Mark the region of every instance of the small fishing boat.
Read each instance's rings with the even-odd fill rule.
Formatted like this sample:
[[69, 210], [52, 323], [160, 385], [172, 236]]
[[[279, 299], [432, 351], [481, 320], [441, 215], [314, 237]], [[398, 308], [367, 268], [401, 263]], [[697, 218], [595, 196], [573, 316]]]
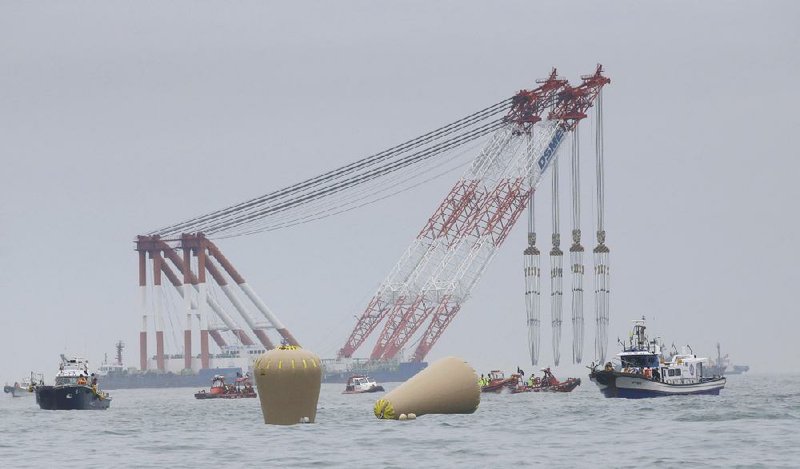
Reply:
[[345, 389], [341, 394], [355, 394], [362, 393], [383, 392], [384, 388], [380, 385], [378, 385], [374, 379], [364, 375], [353, 375], [348, 380]]
[[12, 395], [12, 397], [23, 397], [34, 396], [36, 386], [43, 385], [43, 375], [31, 372], [30, 377], [21, 379], [21, 382], [15, 382], [13, 386], [6, 384], [4, 387], [4, 392]]
[[55, 379], [55, 385], [51, 386], [40, 384], [35, 386], [36, 400], [42, 410], [104, 410], [109, 408], [111, 401], [111, 397], [99, 389], [97, 379], [93, 373], [90, 377], [88, 370], [88, 361], [82, 358], [71, 357], [67, 358], [62, 354], [60, 367]]
[[486, 384], [481, 385], [481, 392], [487, 393], [491, 392], [494, 393], [499, 393], [506, 388], [512, 389], [518, 386], [520, 375], [518, 374], [514, 374], [508, 378], [505, 377], [503, 372], [499, 370], [492, 370], [484, 381]]
[[31, 385], [27, 377], [20, 382], [16, 382], [12, 385], [5, 384], [4, 388], [4, 392], [9, 394], [13, 397], [25, 397], [33, 395], [30, 389]]
[[709, 358], [699, 358], [692, 353], [682, 353], [673, 355], [668, 363], [663, 361], [660, 346], [656, 340], [649, 341], [645, 332], [646, 328], [644, 318], [634, 321], [634, 328], [627, 345], [623, 344], [623, 351], [617, 355], [622, 366], [617, 370], [609, 361], [601, 370], [595, 366], [591, 367], [590, 378], [606, 397], [639, 398], [678, 395], [707, 394], [718, 395], [727, 382], [723, 376], [707, 376], [705, 369], [710, 363]]
[[197, 392], [194, 396], [197, 399], [226, 399], [253, 398], [258, 397], [250, 379], [249, 375], [242, 376], [238, 376], [232, 384], [225, 383], [225, 377], [222, 375], [215, 375], [212, 380], [212, 384], [209, 391], [203, 390]]
[[582, 383], [580, 378], [568, 378], [564, 381], [559, 381], [553, 374], [549, 368], [542, 369], [544, 376], [541, 378], [535, 377], [526, 384], [521, 384], [511, 389], [511, 393], [534, 392], [571, 392]]

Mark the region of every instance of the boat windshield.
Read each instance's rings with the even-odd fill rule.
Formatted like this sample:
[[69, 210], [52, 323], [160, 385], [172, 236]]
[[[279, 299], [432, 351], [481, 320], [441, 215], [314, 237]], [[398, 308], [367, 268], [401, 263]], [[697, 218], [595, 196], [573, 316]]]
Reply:
[[76, 384], [78, 378], [74, 376], [60, 376], [62, 377], [57, 377], [55, 380], [55, 384], [58, 385], [65, 385]]
[[623, 368], [656, 368], [660, 365], [656, 355], [648, 354], [644, 355], [624, 355], [620, 357]]

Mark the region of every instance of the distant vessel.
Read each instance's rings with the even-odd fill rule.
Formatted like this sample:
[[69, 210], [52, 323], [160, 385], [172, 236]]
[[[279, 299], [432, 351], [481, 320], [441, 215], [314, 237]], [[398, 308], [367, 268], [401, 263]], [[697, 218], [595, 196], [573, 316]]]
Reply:
[[[252, 361], [266, 350], [257, 346], [226, 346], [222, 353], [213, 355], [213, 362], [231, 366], [204, 368], [195, 373], [186, 370], [166, 371], [150, 370], [143, 372], [123, 365], [123, 356], [124, 344], [120, 340], [116, 345], [116, 361], [110, 362], [106, 358], [97, 371], [97, 375], [102, 379], [103, 387], [108, 390], [146, 388], [200, 387], [205, 386], [219, 375], [223, 376], [226, 382], [234, 382], [236, 378], [252, 371]], [[397, 360], [333, 359], [322, 359], [323, 376], [322, 383], [347, 383], [352, 375], [367, 375], [381, 382], [404, 382], [426, 367], [427, 362], [401, 362]], [[166, 362], [183, 362], [183, 356], [166, 356]]]
[[733, 365], [733, 367], [731, 370], [727, 371], [727, 374], [731, 375], [735, 375], [744, 373], [750, 370], [748, 365]]
[[384, 390], [383, 386], [377, 384], [375, 380], [367, 376], [355, 375], [350, 377], [346, 385], [345, 390], [341, 393], [346, 394], [369, 393], [376, 392], [383, 392]]
[[734, 375], [743, 373], [749, 371], [749, 366], [745, 365], [733, 365], [728, 355], [722, 356], [720, 344], [719, 341], [716, 345], [717, 351], [717, 360], [712, 360], [709, 369], [713, 374], [721, 376], [724, 375]]
[[48, 410], [104, 410], [109, 408], [111, 401], [111, 397], [99, 389], [96, 378], [89, 375], [87, 359], [73, 357], [68, 358], [61, 354], [61, 362], [54, 386], [40, 385], [35, 387], [36, 399], [41, 409]]
[[427, 362], [402, 362], [396, 359], [388, 360], [370, 360], [353, 358], [349, 359], [344, 358], [340, 359], [322, 359], [323, 374], [322, 383], [347, 383], [352, 375], [367, 375], [379, 382], [403, 382], [409, 379], [427, 367]]
[[623, 346], [623, 351], [617, 355], [621, 362], [621, 369], [615, 370], [610, 361], [603, 369], [592, 368], [590, 378], [606, 397], [636, 398], [696, 394], [709, 394], [718, 395], [726, 382], [725, 378], [720, 376], [709, 377], [703, 368], [710, 364], [709, 358], [698, 358], [693, 354], [675, 354], [669, 363], [660, 362], [661, 350], [656, 340], [649, 341], [645, 333], [646, 328], [644, 318], [634, 321], [634, 329], [628, 346]]
[[20, 382], [16, 382], [12, 385], [5, 384], [4, 388], [4, 392], [12, 395], [12, 397], [24, 397], [33, 396], [34, 389], [37, 385], [42, 384], [42, 375], [35, 375], [32, 372], [30, 378], [23, 378]]
[[[195, 388], [205, 386], [217, 376], [223, 376], [227, 381], [232, 382], [243, 374], [242, 367], [238, 366], [217, 368], [202, 369], [197, 373], [190, 373], [150, 370], [142, 372], [132, 368], [126, 368], [123, 363], [123, 352], [125, 345], [119, 340], [116, 345], [116, 362], [108, 363], [107, 357], [96, 373], [102, 381], [104, 388], [109, 390], [120, 389], [189, 387]], [[223, 358], [238, 359], [239, 355], [230, 350], [226, 355], [219, 355]], [[182, 361], [182, 356], [177, 359]]]

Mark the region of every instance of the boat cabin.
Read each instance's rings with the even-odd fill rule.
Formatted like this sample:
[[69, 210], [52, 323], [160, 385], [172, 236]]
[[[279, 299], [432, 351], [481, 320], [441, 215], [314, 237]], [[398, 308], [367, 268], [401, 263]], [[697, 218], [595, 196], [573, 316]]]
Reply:
[[345, 390], [348, 391], [366, 391], [378, 385], [376, 381], [366, 376], [358, 375], [354, 375], [349, 378]]
[[643, 319], [634, 321], [634, 328], [630, 335], [628, 344], [624, 344], [624, 350], [617, 355], [621, 363], [621, 372], [642, 375], [646, 378], [670, 384], [693, 384], [701, 382], [704, 377], [704, 369], [710, 365], [710, 360], [706, 358], [698, 358], [693, 354], [684, 353], [673, 355], [668, 362], [663, 361], [661, 347], [656, 340], [648, 340], [645, 332], [646, 328]]
[[55, 381], [55, 386], [66, 385], [89, 384], [90, 376], [88, 369], [88, 361], [82, 358], [72, 357], [67, 358], [63, 354], [61, 357], [61, 363], [59, 367], [59, 371], [56, 376]]
[[660, 366], [660, 380], [669, 384], [690, 384], [699, 383], [704, 376], [703, 371], [710, 363], [709, 358], [697, 358], [696, 355], [683, 354], [673, 356], [671, 361]]
[[646, 334], [645, 320], [643, 319], [633, 321], [634, 327], [630, 334], [628, 343], [623, 345], [623, 351], [616, 355], [621, 363], [621, 370], [624, 372], [640, 372], [646, 368], [655, 369], [659, 368], [661, 353], [661, 348], [657, 340], [649, 340]]

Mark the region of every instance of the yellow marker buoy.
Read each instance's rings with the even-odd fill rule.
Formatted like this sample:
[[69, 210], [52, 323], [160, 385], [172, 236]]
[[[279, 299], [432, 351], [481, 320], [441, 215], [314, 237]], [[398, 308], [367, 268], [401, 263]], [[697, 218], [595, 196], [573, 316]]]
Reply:
[[[266, 424], [290, 425], [300, 423], [310, 423], [315, 421], [317, 405], [320, 391], [322, 372], [319, 357], [313, 353], [296, 346], [283, 346], [268, 351], [257, 358], [254, 364], [254, 374], [264, 420]], [[308, 366], [295, 366], [303, 362]]]
[[467, 414], [475, 412], [480, 402], [480, 388], [478, 384], [478, 377], [474, 370], [463, 360], [455, 357], [448, 357], [437, 361], [377, 401], [374, 407], [374, 414], [380, 419], [412, 419], [425, 414]]

